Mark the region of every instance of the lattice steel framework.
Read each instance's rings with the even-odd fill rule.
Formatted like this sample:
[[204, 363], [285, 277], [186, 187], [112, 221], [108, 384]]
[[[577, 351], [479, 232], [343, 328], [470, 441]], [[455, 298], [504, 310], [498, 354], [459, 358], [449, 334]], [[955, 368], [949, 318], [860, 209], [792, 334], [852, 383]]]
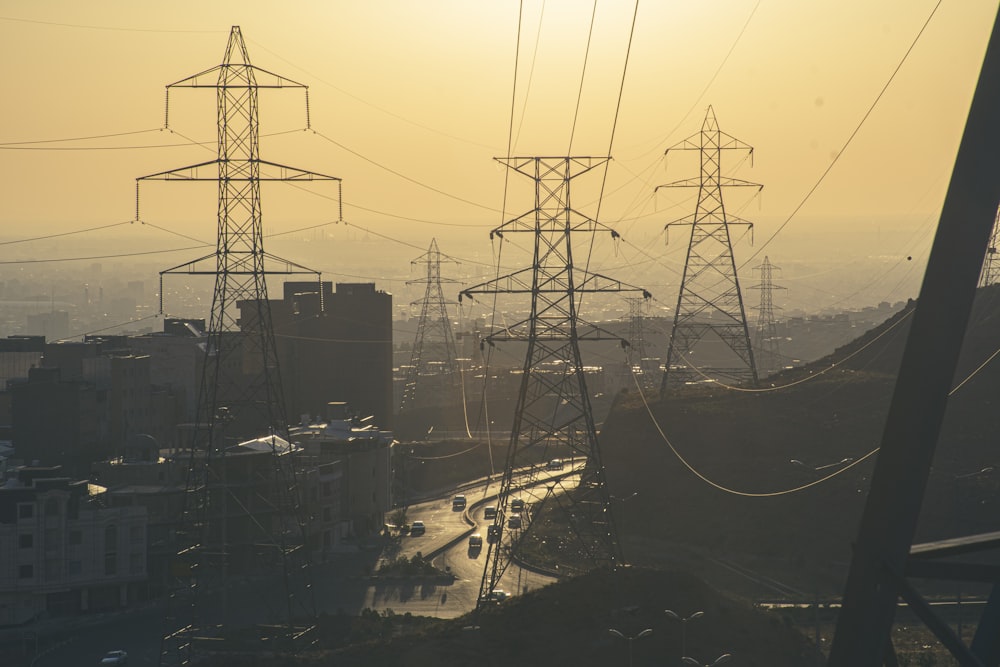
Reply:
[[647, 389], [653, 388], [653, 378], [658, 368], [659, 361], [648, 357], [645, 339], [648, 301], [641, 297], [625, 297], [629, 306], [628, 327], [628, 339], [629, 344], [626, 350], [627, 363], [631, 372], [638, 374], [642, 386]]
[[[666, 229], [678, 225], [691, 225], [691, 233], [666, 360], [661, 388], [681, 385], [707, 377], [740, 383], [757, 383], [757, 372], [733, 253], [730, 229], [732, 225], [746, 225], [752, 228], [752, 224], [737, 217], [727, 215], [723, 200], [723, 187], [751, 187], [761, 190], [762, 185], [721, 175], [722, 152], [727, 150], [748, 151], [752, 157], [752, 147], [720, 130], [713, 109], [709, 106], [701, 131], [668, 149], [665, 154], [679, 150], [698, 150], [700, 155], [700, 176], [673, 182], [656, 188], [698, 187], [697, 205], [694, 214], [667, 224]], [[735, 354], [733, 367], [707, 368], [692, 357], [696, 346], [711, 332]]]
[[1000, 209], [998, 209], [986, 254], [981, 271], [979, 286], [983, 287], [994, 284], [1000, 280], [1000, 258], [997, 257], [997, 247], [1000, 242]]
[[[209, 635], [217, 641], [233, 612], [227, 599], [228, 578], [234, 571], [267, 561], [282, 577], [286, 591], [277, 604], [283, 609], [287, 634], [294, 635], [292, 575], [302, 576], [290, 559], [305, 556], [305, 534], [298, 503], [293, 449], [287, 445], [288, 428], [266, 284], [268, 274], [317, 273], [264, 252], [260, 186], [261, 181], [336, 181], [340, 179], [261, 160], [259, 156], [258, 90], [262, 88], [297, 88], [306, 90], [306, 86], [251, 65], [239, 26], [232, 27], [222, 64], [167, 86], [167, 119], [169, 123], [169, 92], [176, 88], [208, 88], [216, 90], [218, 151], [215, 160], [137, 178], [137, 210], [139, 182], [152, 180], [211, 181], [218, 182], [217, 243], [214, 253], [161, 272], [165, 274], [212, 275], [216, 280], [202, 372], [184, 513], [179, 531], [180, 553], [174, 569], [183, 571], [185, 582], [171, 606], [172, 617], [161, 655], [161, 664], [184, 664], [199, 652], [198, 640]], [[271, 459], [268, 465], [235, 480], [239, 459], [234, 444], [262, 436], [257, 443]], [[210, 582], [224, 591], [219, 595], [210, 595], [205, 586]], [[277, 270], [266, 266], [272, 262], [282, 264]]]
[[410, 304], [420, 306], [420, 315], [400, 405], [400, 412], [422, 406], [435, 405], [452, 405], [462, 397], [456, 395], [459, 389], [459, 372], [455, 339], [447, 309], [447, 305], [458, 305], [444, 298], [442, 283], [454, 284], [458, 281], [441, 277], [441, 263], [459, 263], [439, 251], [436, 239], [432, 240], [427, 252], [411, 261], [411, 265], [422, 265], [426, 266], [424, 278], [407, 282], [407, 284], [425, 284], [425, 292], [423, 298]]
[[782, 361], [779, 338], [774, 314], [773, 295], [773, 290], [786, 288], [773, 284], [773, 271], [781, 269], [770, 263], [769, 257], [765, 256], [763, 263], [754, 269], [759, 272], [760, 282], [749, 288], [760, 290], [760, 303], [757, 309], [757, 319], [754, 331], [754, 342], [755, 358], [758, 370], [766, 375], [781, 369]]
[[[616, 567], [623, 560], [610, 506], [610, 500], [579, 347], [580, 341], [620, 339], [582, 320], [577, 313], [583, 294], [643, 291], [574, 265], [574, 236], [586, 236], [589, 242], [598, 230], [607, 228], [571, 208], [570, 181], [607, 162], [607, 157], [508, 157], [497, 161], [534, 181], [535, 209], [503, 224], [491, 234], [529, 233], [533, 238], [532, 266], [461, 291], [460, 297], [484, 294], [530, 294], [530, 317], [484, 339], [489, 346], [502, 341], [523, 341], [527, 347], [505, 468], [500, 487], [496, 515], [488, 532], [487, 551], [478, 604], [487, 604], [511, 562], [517, 559], [528, 536], [544, 520], [555, 519], [563, 533], [569, 533], [582, 555], [596, 566]], [[562, 474], [542, 477], [543, 463], [554, 457], [564, 458], [570, 468]], [[528, 498], [523, 508], [515, 506]]]

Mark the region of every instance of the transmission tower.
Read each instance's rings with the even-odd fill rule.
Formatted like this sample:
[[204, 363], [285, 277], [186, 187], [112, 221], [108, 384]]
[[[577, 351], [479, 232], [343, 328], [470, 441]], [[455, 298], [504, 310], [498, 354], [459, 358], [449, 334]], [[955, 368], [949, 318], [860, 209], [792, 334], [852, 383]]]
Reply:
[[[570, 208], [570, 181], [607, 162], [607, 157], [498, 157], [499, 162], [534, 181], [535, 209], [505, 223], [491, 234], [527, 233], [533, 236], [532, 266], [461, 291], [460, 298], [480, 294], [527, 294], [531, 296], [530, 317], [484, 339], [485, 345], [505, 341], [524, 341], [527, 347], [506, 462], [498, 496], [497, 513], [488, 532], [488, 547], [478, 604], [485, 604], [499, 585], [510, 563], [516, 560], [532, 531], [557, 530], [548, 544], [558, 542], [566, 534], [573, 536], [582, 556], [595, 565], [616, 567], [622, 560], [579, 346], [580, 341], [621, 339], [579, 319], [578, 308], [583, 294], [641, 290], [574, 265], [573, 235], [586, 235], [589, 239], [604, 226]], [[540, 463], [555, 457], [564, 459], [579, 474], [539, 478]]]
[[[757, 384], [757, 374], [733, 252], [729, 228], [734, 225], [746, 225], [752, 229], [752, 223], [727, 215], [723, 201], [723, 187], [753, 187], [759, 191], [763, 185], [721, 176], [721, 159], [723, 150], [743, 150], [752, 155], [752, 147], [720, 131], [712, 106], [709, 106], [701, 131], [666, 150], [666, 154], [678, 150], [698, 150], [700, 155], [700, 176], [674, 182], [656, 187], [698, 187], [698, 198], [695, 214], [667, 224], [666, 229], [676, 225], [691, 225], [691, 235], [667, 355], [661, 389], [707, 378]], [[732, 367], [708, 367], [698, 362], [700, 357], [693, 357], [696, 345], [704, 340], [710, 332], [734, 354], [721, 353], [733, 358]]]
[[645, 342], [645, 321], [647, 317], [647, 300], [641, 297], [625, 297], [629, 307], [629, 323], [628, 337], [629, 345], [626, 350], [627, 362], [630, 372], [637, 373], [643, 388], [649, 388], [653, 372], [658, 363], [651, 366], [647, 353]]
[[[174, 570], [184, 574], [171, 604], [160, 664], [184, 664], [200, 651], [200, 638], [223, 639], [233, 611], [228, 599], [228, 576], [267, 563], [283, 580], [285, 594], [276, 598], [286, 620], [284, 641], [299, 631], [293, 625], [293, 601], [300, 605], [308, 601], [294, 598], [292, 579], [306, 551], [295, 480], [294, 449], [288, 445], [288, 428], [265, 278], [269, 274], [316, 273], [263, 251], [260, 181], [340, 180], [259, 159], [258, 91], [262, 88], [307, 88], [301, 84], [251, 65], [239, 27], [232, 27], [222, 64], [167, 86], [167, 117], [169, 121], [169, 92], [176, 88], [210, 88], [216, 90], [218, 150], [215, 160], [137, 178], [137, 210], [139, 182], [150, 180], [215, 181], [218, 188], [217, 246], [212, 254], [161, 272], [161, 298], [163, 274], [212, 275], [216, 279], [198, 400], [195, 432], [191, 450], [185, 506], [178, 537], [180, 552]], [[266, 468], [242, 474], [236, 444], [254, 438], [270, 457]], [[281, 270], [268, 269], [269, 262], [281, 262]], [[210, 594], [206, 587], [210, 583], [222, 593]]]
[[998, 209], [981, 272], [979, 286], [983, 287], [994, 284], [1000, 280], [1000, 258], [997, 257], [997, 247], [1000, 242], [1000, 228], [1000, 209]]
[[761, 265], [755, 268], [760, 273], [760, 283], [750, 288], [760, 290], [760, 304], [758, 308], [758, 316], [754, 332], [754, 346], [758, 368], [766, 375], [781, 369], [782, 365], [779, 341], [774, 315], [773, 296], [773, 290], [786, 288], [774, 284], [772, 280], [773, 271], [781, 269], [771, 264], [766, 255]]
[[458, 368], [456, 344], [446, 306], [455, 304], [445, 300], [441, 283], [458, 283], [456, 280], [441, 278], [441, 262], [459, 264], [456, 260], [444, 255], [439, 251], [436, 239], [432, 239], [428, 251], [412, 261], [411, 265], [423, 264], [426, 268], [424, 278], [407, 282], [407, 284], [422, 284], [426, 286], [423, 298], [410, 304], [420, 306], [420, 317], [414, 340], [400, 407], [400, 412], [422, 406], [435, 405], [454, 405], [457, 386]]

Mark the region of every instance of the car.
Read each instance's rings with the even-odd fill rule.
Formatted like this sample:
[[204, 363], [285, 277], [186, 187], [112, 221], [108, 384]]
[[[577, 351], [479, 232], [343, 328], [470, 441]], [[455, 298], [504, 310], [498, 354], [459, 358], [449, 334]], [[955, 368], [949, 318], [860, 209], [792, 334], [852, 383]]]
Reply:
[[514, 529], [518, 529], [522, 527], [522, 519], [520, 513], [513, 513], [508, 519], [508, 527]]
[[481, 549], [483, 545], [483, 539], [480, 533], [475, 533], [470, 536], [468, 542], [470, 550]]
[[465, 495], [460, 494], [454, 496], [452, 503], [453, 509], [458, 510], [466, 508], [467, 501]]
[[484, 507], [484, 518], [488, 520], [496, 518], [497, 512], [497, 508], [493, 505]]
[[520, 498], [516, 498], [511, 501], [511, 510], [515, 512], [520, 512], [524, 510], [525, 505], [525, 501]]
[[498, 541], [501, 533], [501, 526], [496, 525], [492, 525], [488, 527], [487, 534], [487, 539], [490, 543], [494, 543]]
[[492, 602], [499, 603], [505, 601], [510, 596], [507, 592], [501, 589], [495, 589], [481, 599], [488, 602]]
[[423, 521], [419, 520], [412, 521], [412, 524], [410, 530], [410, 535], [421, 535], [425, 533], [426, 527]]
[[547, 468], [550, 470], [562, 470], [564, 467], [564, 463], [562, 459], [556, 458], [548, 461]]
[[128, 661], [128, 657], [126, 651], [122, 650], [115, 650], [108, 652], [100, 662], [100, 665], [104, 666], [111, 665], [127, 665]]

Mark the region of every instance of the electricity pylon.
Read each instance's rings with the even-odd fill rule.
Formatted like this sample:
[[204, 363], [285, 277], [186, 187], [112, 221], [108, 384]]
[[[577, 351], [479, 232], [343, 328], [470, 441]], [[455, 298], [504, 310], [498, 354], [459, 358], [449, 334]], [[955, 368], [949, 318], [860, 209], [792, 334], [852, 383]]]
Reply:
[[411, 261], [411, 265], [423, 264], [426, 268], [424, 278], [406, 282], [407, 285], [422, 284], [426, 286], [423, 298], [410, 304], [420, 306], [421, 310], [400, 405], [400, 412], [422, 406], [435, 405], [454, 405], [458, 374], [457, 348], [446, 306], [453, 303], [445, 300], [441, 283], [457, 283], [458, 281], [441, 277], [441, 263], [459, 263], [440, 252], [436, 239], [432, 239], [428, 252]]
[[997, 257], [997, 247], [1000, 242], [1000, 216], [1000, 209], [998, 209], [993, 228], [991, 234], [980, 276], [979, 286], [983, 287], [994, 284], [1000, 280], [1000, 258]]
[[[533, 265], [461, 291], [459, 298], [481, 294], [525, 294], [531, 297], [530, 317], [489, 336], [483, 342], [492, 346], [501, 341], [522, 341], [527, 347], [508, 451], [497, 503], [497, 513], [488, 531], [487, 552], [478, 605], [488, 604], [510, 564], [518, 558], [527, 537], [548, 520], [561, 534], [548, 541], [553, 545], [565, 535], [573, 536], [582, 556], [596, 566], [617, 567], [622, 561], [579, 345], [581, 341], [622, 340], [580, 319], [577, 309], [584, 294], [643, 291], [575, 265], [573, 237], [583, 235], [590, 241], [599, 229], [611, 230], [570, 208], [570, 181], [607, 162], [608, 157], [499, 157], [498, 162], [535, 181], [535, 208], [495, 229], [490, 236], [524, 232], [533, 238]], [[564, 458], [577, 474], [540, 477], [541, 463], [555, 457]]]
[[[698, 198], [695, 214], [667, 224], [666, 229], [676, 225], [691, 225], [691, 235], [667, 355], [661, 389], [707, 378], [722, 379], [732, 382], [756, 384], [758, 379], [733, 252], [729, 228], [734, 225], [746, 225], [752, 228], [752, 224], [737, 217], [727, 215], [723, 200], [723, 187], [751, 187], [761, 190], [762, 185], [720, 175], [723, 150], [744, 150], [752, 156], [752, 147], [720, 131], [713, 109], [709, 106], [701, 131], [668, 149], [665, 154], [678, 150], [698, 150], [700, 155], [700, 176], [661, 185], [655, 189], [674, 187], [698, 187]], [[694, 356], [695, 348], [710, 332], [734, 354], [731, 367], [709, 367]]]
[[774, 315], [773, 290], [786, 288], [774, 284], [772, 278], [774, 269], [781, 270], [770, 263], [768, 256], [764, 257], [763, 263], [756, 268], [760, 275], [760, 283], [749, 288], [760, 290], [760, 304], [758, 308], [758, 315], [754, 333], [754, 346], [758, 370], [762, 370], [764, 374], [770, 374], [782, 367], [779, 339]]
[[645, 388], [649, 388], [652, 374], [656, 367], [650, 368], [645, 341], [645, 327], [646, 313], [648, 301], [640, 297], [625, 297], [629, 306], [628, 335], [629, 345], [626, 350], [627, 363], [631, 373], [638, 373], [641, 385]]
[[[215, 283], [191, 452], [184, 512], [178, 529], [180, 553], [175, 567], [186, 581], [170, 606], [172, 617], [161, 653], [160, 664], [183, 664], [199, 652], [200, 638], [222, 639], [236, 606], [228, 603], [228, 577], [233, 571], [269, 563], [283, 579], [285, 594], [279, 598], [290, 639], [297, 631], [293, 626], [292, 559], [306, 556], [305, 535], [298, 504], [300, 491], [295, 487], [294, 450], [288, 443], [288, 428], [265, 278], [268, 274], [316, 273], [263, 251], [260, 181], [340, 180], [259, 159], [258, 89], [265, 88], [306, 88], [306, 86], [251, 65], [239, 27], [232, 27], [222, 64], [167, 86], [169, 120], [169, 91], [176, 88], [210, 88], [216, 90], [218, 151], [214, 160], [137, 178], [137, 209], [139, 181], [153, 180], [215, 181], [218, 188], [217, 246], [213, 253], [160, 273], [165, 274], [214, 275]], [[235, 444], [257, 436], [272, 459], [267, 467], [237, 480]], [[222, 592], [211, 596], [205, 586], [214, 585]], [[281, 270], [267, 268], [268, 262], [281, 262]]]

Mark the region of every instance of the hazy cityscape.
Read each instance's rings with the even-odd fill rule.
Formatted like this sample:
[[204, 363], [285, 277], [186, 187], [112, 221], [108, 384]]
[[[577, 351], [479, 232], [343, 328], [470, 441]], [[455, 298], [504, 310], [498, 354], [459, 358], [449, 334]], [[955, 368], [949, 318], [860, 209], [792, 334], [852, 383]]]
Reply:
[[1000, 665], [999, 470], [995, 445], [1000, 327], [1000, 187], [979, 175], [1000, 173], [996, 0], [918, 7], [902, 0], [873, 5], [726, 0], [717, 6], [527, 0], [517, 3], [308, 2], [292, 9], [231, 2], [171, 6], [15, 2], [0, 15], [10, 78], [0, 149], [3, 182], [0, 280], [0, 664], [9, 667], [383, 665], [778, 665], [790, 667]]

